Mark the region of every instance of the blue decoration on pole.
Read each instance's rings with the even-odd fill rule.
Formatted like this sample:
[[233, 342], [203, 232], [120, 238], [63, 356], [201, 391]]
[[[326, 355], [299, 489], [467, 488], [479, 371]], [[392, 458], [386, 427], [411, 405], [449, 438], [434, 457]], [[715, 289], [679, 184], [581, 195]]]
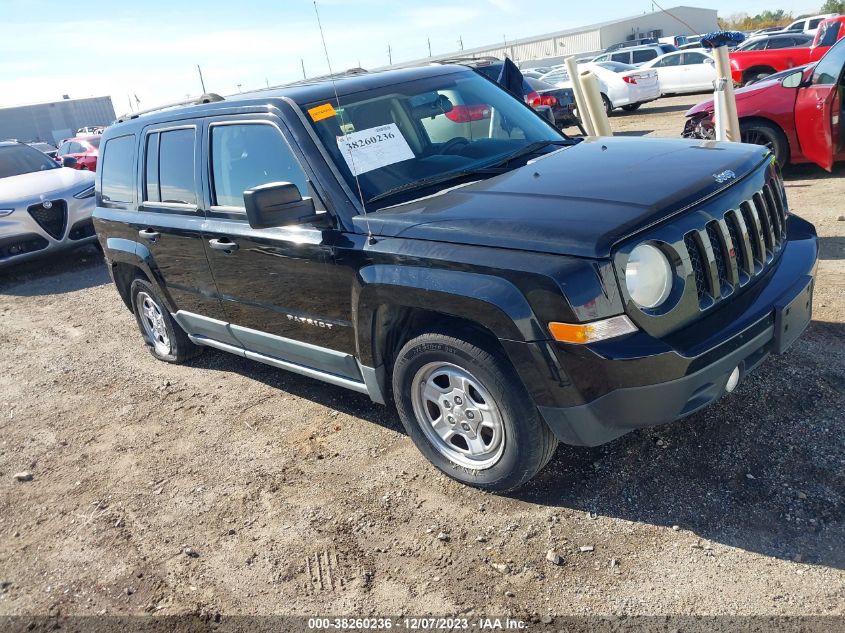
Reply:
[[708, 48], [715, 48], [732, 44], [736, 45], [744, 41], [746, 37], [743, 33], [736, 31], [718, 31], [705, 34], [700, 41], [703, 47]]

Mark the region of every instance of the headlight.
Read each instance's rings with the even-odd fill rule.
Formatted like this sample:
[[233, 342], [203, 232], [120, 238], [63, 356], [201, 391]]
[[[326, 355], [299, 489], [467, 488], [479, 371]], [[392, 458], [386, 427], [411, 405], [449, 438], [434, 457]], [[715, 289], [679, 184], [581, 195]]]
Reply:
[[92, 185], [75, 194], [73, 197], [79, 199], [83, 199], [93, 197], [95, 192], [95, 187], [92, 183]]
[[0, 217], [4, 217], [9, 215], [13, 213], [14, 209], [0, 209]]
[[633, 249], [628, 259], [625, 272], [625, 280], [628, 292], [634, 302], [641, 308], [654, 308], [663, 303], [668, 297], [672, 288], [672, 271], [670, 263], [666, 256], [655, 246], [648, 244], [641, 244]]

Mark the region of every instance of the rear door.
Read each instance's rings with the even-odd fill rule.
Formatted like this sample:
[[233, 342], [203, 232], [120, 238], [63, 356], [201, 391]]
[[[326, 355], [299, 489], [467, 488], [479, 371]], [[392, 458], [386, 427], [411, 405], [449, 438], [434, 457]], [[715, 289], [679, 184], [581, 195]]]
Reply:
[[206, 256], [202, 228], [205, 219], [199, 204], [200, 163], [199, 150], [202, 130], [195, 119], [146, 127], [140, 141], [141, 149], [138, 170], [138, 212], [132, 223], [138, 244], [138, 254], [149, 260], [154, 273], [179, 312], [221, 319], [222, 309]]
[[829, 171], [832, 167], [835, 154], [839, 151], [841, 145], [840, 120], [842, 112], [843, 70], [845, 63], [845, 40], [840, 40], [816, 65], [811, 80], [811, 85], [798, 89], [795, 108], [795, 126], [802, 152], [808, 159]]
[[681, 88], [683, 80], [683, 71], [681, 65], [682, 57], [682, 53], [673, 53], [665, 56], [651, 67], [658, 71], [661, 93], [669, 93], [678, 92]]
[[685, 52], [683, 55], [682, 66], [685, 79], [685, 86], [687, 90], [703, 90], [712, 89], [716, 76], [715, 66], [713, 58], [699, 52]]

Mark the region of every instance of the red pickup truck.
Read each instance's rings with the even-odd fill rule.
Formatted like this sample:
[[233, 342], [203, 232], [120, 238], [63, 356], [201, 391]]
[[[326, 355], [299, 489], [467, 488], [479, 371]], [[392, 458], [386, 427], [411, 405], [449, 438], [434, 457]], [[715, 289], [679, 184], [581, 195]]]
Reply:
[[845, 16], [838, 16], [833, 18], [829, 18], [820, 23], [812, 45], [808, 47], [787, 48], [752, 51], [742, 51], [729, 53], [732, 77], [735, 83], [744, 85], [772, 74], [798, 66], [802, 66], [819, 60], [829, 49], [835, 43], [845, 35]]

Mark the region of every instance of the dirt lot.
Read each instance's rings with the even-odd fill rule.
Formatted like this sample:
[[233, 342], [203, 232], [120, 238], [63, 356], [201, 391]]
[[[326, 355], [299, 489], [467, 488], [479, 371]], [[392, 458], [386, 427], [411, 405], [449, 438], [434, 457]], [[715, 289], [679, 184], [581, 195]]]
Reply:
[[[99, 255], [90, 249], [0, 272], [0, 614], [491, 614], [523, 617], [611, 614], [845, 614], [845, 220], [845, 167], [829, 175], [812, 166], [786, 172], [791, 209], [815, 223], [822, 241], [812, 325], [785, 356], [771, 358], [732, 394], [704, 412], [672, 425], [637, 432], [596, 450], [561, 446], [549, 466], [528, 489], [511, 496], [490, 496], [450, 481], [427, 464], [402, 431], [394, 413], [352, 393], [212, 350], [183, 367], [156, 362], [144, 349], [133, 318], [111, 286]], [[626, 134], [678, 136], [686, 109], [697, 97], [666, 99], [611, 119], [614, 129]], [[564, 558], [559, 567], [545, 560], [550, 547]], [[18, 471], [32, 472], [31, 482], [15, 481]]]

